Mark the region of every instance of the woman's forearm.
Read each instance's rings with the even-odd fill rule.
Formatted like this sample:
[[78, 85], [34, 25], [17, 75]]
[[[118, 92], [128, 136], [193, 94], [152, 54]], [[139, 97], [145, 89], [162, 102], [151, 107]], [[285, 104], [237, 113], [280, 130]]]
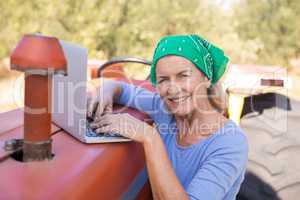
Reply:
[[119, 82], [111, 80], [105, 80], [102, 86], [100, 86], [100, 92], [102, 93], [104, 93], [100, 96], [113, 98], [113, 101], [116, 101], [119, 97], [122, 91], [122, 88]]
[[110, 83], [112, 87], [113, 93], [113, 99], [115, 103], [120, 96], [122, 92], [122, 88], [119, 82], [115, 81], [112, 81], [112, 83]]
[[145, 153], [147, 169], [150, 182], [154, 199], [173, 199], [171, 200], [181, 199], [179, 200], [189, 199], [186, 194], [184, 189], [180, 183], [173, 169], [165, 148], [163, 143], [160, 137], [157, 132], [157, 134], [147, 141], [143, 143]]

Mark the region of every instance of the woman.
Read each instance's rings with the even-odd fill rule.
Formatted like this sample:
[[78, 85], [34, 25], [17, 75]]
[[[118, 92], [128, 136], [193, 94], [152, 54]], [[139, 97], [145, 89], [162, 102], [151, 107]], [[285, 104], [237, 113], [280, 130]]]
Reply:
[[[96, 102], [89, 104], [88, 117], [95, 115], [94, 122], [90, 125], [98, 133], [105, 133], [116, 132], [135, 141], [142, 143], [145, 153], [147, 169], [154, 199], [193, 199], [218, 200], [223, 199], [230, 200], [235, 199], [237, 193], [243, 180], [247, 161], [248, 147], [246, 138], [241, 129], [232, 121], [225, 118], [220, 111], [219, 104], [214, 99], [216, 84], [225, 72], [228, 58], [224, 56], [223, 51], [196, 35], [178, 35], [163, 37], [155, 49], [151, 71], [151, 81], [157, 88], [158, 93], [153, 93], [139, 87], [119, 82], [108, 81], [100, 89], [101, 103], [97, 106]], [[113, 102], [130, 106], [150, 114], [155, 123], [154, 127], [142, 122], [127, 114], [110, 114]]]

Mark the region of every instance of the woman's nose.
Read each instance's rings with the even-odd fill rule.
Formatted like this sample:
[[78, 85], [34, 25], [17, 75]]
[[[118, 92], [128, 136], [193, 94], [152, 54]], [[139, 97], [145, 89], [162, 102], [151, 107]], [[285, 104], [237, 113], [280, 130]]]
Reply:
[[174, 96], [180, 93], [181, 89], [179, 85], [173, 82], [171, 83], [170, 83], [168, 88], [167, 91], [168, 95]]

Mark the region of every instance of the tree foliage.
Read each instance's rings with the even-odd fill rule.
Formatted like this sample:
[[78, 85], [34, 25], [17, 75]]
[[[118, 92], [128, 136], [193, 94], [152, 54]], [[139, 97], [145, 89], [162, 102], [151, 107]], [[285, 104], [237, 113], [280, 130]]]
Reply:
[[241, 63], [288, 64], [289, 59], [299, 56], [300, 47], [299, 32], [299, 3], [295, 0], [241, 0], [235, 5], [237, 9], [223, 9], [217, 1], [201, 0], [191, 0], [187, 1], [177, 0], [158, 0], [154, 1], [144, 0], [89, 0], [85, 1], [75, 0], [7, 0], [0, 2], [0, 58], [7, 57], [12, 49], [24, 34], [38, 32], [77, 43], [88, 48], [90, 58], [107, 59], [114, 56], [129, 55], [151, 58], [154, 46], [161, 36], [168, 34], [177, 34], [192, 33], [199, 34], [223, 48], [230, 57], [232, 62]]
[[256, 52], [259, 63], [267, 64], [284, 65], [288, 67], [290, 59], [299, 57], [300, 51], [300, 4], [298, 0], [242, 0], [236, 8], [235, 16], [238, 19], [236, 29], [243, 41], [250, 40], [255, 40], [260, 41], [261, 45]]

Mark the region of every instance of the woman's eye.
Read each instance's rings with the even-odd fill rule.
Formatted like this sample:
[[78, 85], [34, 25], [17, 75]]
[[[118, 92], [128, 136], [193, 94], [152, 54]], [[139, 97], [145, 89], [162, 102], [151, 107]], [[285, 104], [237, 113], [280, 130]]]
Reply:
[[181, 74], [180, 77], [189, 77], [189, 75], [187, 74]]
[[166, 79], [161, 79], [157, 82], [159, 83], [163, 83], [165, 80]]

